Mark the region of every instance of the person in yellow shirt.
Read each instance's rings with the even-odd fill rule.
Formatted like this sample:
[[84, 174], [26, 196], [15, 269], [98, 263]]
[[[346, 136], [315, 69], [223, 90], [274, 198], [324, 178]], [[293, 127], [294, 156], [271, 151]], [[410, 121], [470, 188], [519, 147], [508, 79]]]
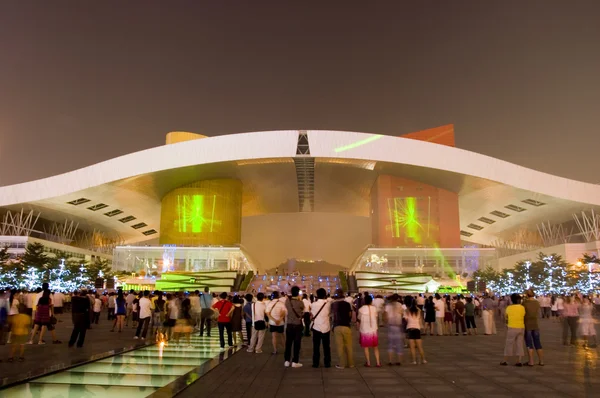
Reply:
[[515, 293], [510, 296], [512, 304], [507, 307], [505, 315], [507, 323], [507, 332], [504, 351], [504, 358], [500, 365], [504, 366], [508, 365], [508, 358], [512, 356], [517, 356], [518, 360], [515, 365], [520, 367], [523, 366], [522, 362], [522, 358], [524, 354], [523, 341], [524, 343], [525, 315], [525, 307], [521, 303], [521, 296]]
[[11, 316], [11, 342], [10, 355], [7, 362], [14, 362], [14, 357], [18, 347], [20, 348], [19, 355], [19, 361], [24, 361], [24, 353], [25, 345], [27, 342], [30, 330], [31, 317], [21, 311], [21, 313]]

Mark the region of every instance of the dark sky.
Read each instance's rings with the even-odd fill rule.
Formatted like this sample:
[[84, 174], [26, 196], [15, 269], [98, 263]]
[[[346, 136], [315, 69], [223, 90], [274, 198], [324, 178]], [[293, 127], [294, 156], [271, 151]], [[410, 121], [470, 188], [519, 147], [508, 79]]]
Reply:
[[600, 0], [441, 1], [158, 1], [62, 1], [0, 0], [0, 186], [53, 175], [134, 151], [163, 144], [167, 131], [183, 130], [212, 135], [272, 129], [339, 129], [396, 135], [454, 122], [458, 146], [558, 175], [599, 183], [598, 153], [600, 145]]

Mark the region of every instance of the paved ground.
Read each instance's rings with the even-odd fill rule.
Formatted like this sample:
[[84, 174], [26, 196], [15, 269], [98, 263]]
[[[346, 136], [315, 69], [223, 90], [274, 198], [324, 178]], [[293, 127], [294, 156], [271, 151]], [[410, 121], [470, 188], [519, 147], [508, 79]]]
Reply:
[[[401, 367], [363, 368], [364, 358], [355, 334], [355, 361], [362, 366], [353, 369], [311, 368], [312, 346], [310, 338], [303, 339], [301, 359], [305, 366], [299, 369], [283, 368], [283, 354], [271, 355], [270, 336], [266, 336], [264, 354], [250, 354], [244, 351], [238, 353], [201, 378], [178, 396], [178, 398], [215, 397], [311, 397], [473, 397], [492, 398], [525, 396], [529, 398], [574, 397], [600, 397], [600, 370], [597, 350], [562, 346], [560, 325], [548, 320], [542, 320], [542, 340], [546, 354], [546, 366], [524, 367], [500, 366], [504, 344], [504, 330], [500, 330], [497, 336], [424, 337], [424, 346], [429, 363], [424, 365], [410, 365], [407, 356]], [[380, 347], [384, 348], [382, 359], [387, 363], [386, 340], [385, 333], [380, 333]], [[337, 356], [334, 349], [333, 356], [335, 365]]]
[[67, 344], [72, 330], [71, 314], [58, 315], [59, 321], [56, 331], [58, 339], [63, 343], [54, 345], [50, 334], [46, 334], [44, 338], [46, 345], [27, 345], [25, 353], [25, 362], [8, 363], [9, 345], [0, 345], [0, 386], [8, 379], [36, 374], [41, 370], [49, 371], [67, 366], [74, 361], [87, 360], [94, 356], [113, 350], [134, 346], [142, 343], [133, 339], [136, 330], [130, 327], [120, 333], [111, 333], [112, 321], [106, 320], [106, 312], [104, 311], [98, 325], [93, 325], [91, 330], [88, 330], [83, 348], [68, 348]]

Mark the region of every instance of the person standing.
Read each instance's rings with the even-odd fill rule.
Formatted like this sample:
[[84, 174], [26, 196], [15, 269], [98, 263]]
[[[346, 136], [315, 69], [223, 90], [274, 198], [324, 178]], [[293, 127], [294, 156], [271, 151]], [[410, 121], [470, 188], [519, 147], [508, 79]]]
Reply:
[[475, 313], [476, 307], [471, 296], [466, 298], [467, 303], [465, 305], [465, 318], [467, 330], [469, 335], [472, 333], [477, 336], [477, 329], [475, 321]]
[[596, 339], [595, 322], [592, 315], [594, 308], [590, 298], [584, 296], [583, 303], [579, 309], [580, 317], [580, 331], [585, 343], [587, 347], [592, 348], [597, 348]]
[[284, 336], [285, 328], [285, 319], [287, 313], [285, 299], [280, 297], [278, 292], [273, 292], [271, 301], [266, 306], [266, 312], [269, 322], [269, 330], [272, 336], [273, 354], [277, 354], [277, 335], [283, 336], [283, 345], [286, 345]]
[[429, 334], [430, 336], [434, 335], [434, 325], [436, 322], [436, 314], [435, 305], [433, 300], [433, 296], [429, 296], [426, 300], [424, 305], [425, 315], [425, 334]]
[[243, 345], [242, 325], [242, 321], [243, 307], [242, 309], [243, 299], [239, 296], [234, 296], [232, 302], [233, 306], [233, 310], [231, 316], [231, 328], [233, 339], [234, 346]]
[[378, 324], [379, 326], [383, 326], [383, 317], [384, 311], [385, 301], [381, 295], [377, 295], [373, 300], [373, 305], [377, 311], [378, 315]]
[[71, 304], [72, 318], [74, 327], [69, 341], [68, 346], [71, 347], [76, 343], [78, 348], [82, 347], [84, 343], [87, 330], [89, 326], [91, 308], [89, 299], [86, 291], [81, 291], [79, 295], [75, 295], [72, 297]]
[[118, 332], [121, 333], [123, 328], [125, 324], [125, 319], [127, 311], [127, 303], [122, 290], [119, 290], [117, 297], [115, 300], [115, 318], [111, 332], [114, 332], [116, 326], [118, 328]]
[[139, 320], [136, 332], [134, 339], [140, 338], [141, 333], [141, 339], [145, 340], [147, 333], [149, 325], [150, 320], [152, 316], [152, 304], [149, 298], [149, 291], [145, 290], [142, 297], [138, 300], [138, 314]]
[[127, 310], [126, 317], [126, 322], [125, 326], [129, 326], [129, 322], [132, 317], [133, 311], [133, 305], [134, 301], [136, 298], [135, 292], [132, 288], [129, 293], [126, 297]]
[[434, 301], [435, 311], [436, 333], [439, 337], [444, 335], [444, 322], [445, 306], [445, 302], [443, 298], [436, 292]]
[[93, 308], [94, 313], [94, 317], [93, 319], [95, 324], [99, 323], [100, 316], [103, 304], [98, 294], [95, 295], [95, 296]]
[[[284, 358], [284, 366], [287, 367], [298, 368], [303, 366], [299, 361], [299, 357], [303, 331], [302, 321], [304, 306], [298, 295], [300, 290], [298, 286], [293, 286], [291, 289], [291, 298], [285, 301], [285, 309], [287, 313], [287, 323]], [[292, 346], [293, 348], [293, 357], [292, 354]]]
[[[402, 306], [399, 302], [399, 298], [398, 294], [393, 294], [389, 299], [388, 303], [385, 307], [385, 316], [387, 324], [388, 336], [388, 350], [389, 360], [388, 365], [391, 366], [395, 363], [400, 366], [402, 361], [404, 345], [404, 334], [402, 328], [403, 310]], [[426, 307], [428, 302], [432, 308], [433, 306], [433, 301], [428, 299], [425, 305]], [[394, 354], [396, 354], [396, 361], [394, 361]], [[430, 324], [430, 328], [434, 327]]]
[[251, 353], [254, 352], [258, 354], [262, 353], [262, 347], [266, 331], [265, 310], [265, 305], [263, 301], [264, 295], [262, 292], [257, 294], [256, 300], [253, 304], [251, 297], [248, 301], [248, 295], [246, 295], [246, 299], [251, 306], [251, 324], [253, 329], [250, 335], [251, 338], [247, 352]]
[[506, 308], [507, 330], [504, 353], [504, 358], [500, 365], [504, 366], [508, 365], [508, 359], [512, 356], [517, 356], [517, 361], [514, 366], [522, 367], [522, 358], [524, 354], [523, 346], [525, 323], [525, 309], [521, 304], [521, 296], [515, 293], [510, 296], [512, 304]]
[[455, 303], [454, 313], [455, 317], [456, 329], [455, 335], [458, 336], [459, 334], [459, 326], [462, 331], [463, 335], [467, 335], [466, 331], [465, 322], [465, 305], [459, 297], [458, 297]]
[[227, 300], [228, 295], [225, 291], [220, 294], [220, 299], [217, 303], [213, 305], [213, 309], [217, 310], [219, 312], [218, 319], [218, 328], [219, 332], [220, 344], [222, 351], [225, 347], [225, 343], [224, 334], [225, 330], [227, 331], [228, 345], [229, 347], [233, 347], [232, 331], [231, 326], [231, 317], [233, 310], [233, 304]]
[[369, 348], [373, 348], [377, 367], [381, 367], [380, 359], [380, 355], [378, 347], [378, 322], [377, 310], [372, 304], [372, 296], [365, 294], [364, 305], [359, 309], [357, 318], [360, 337], [360, 344], [364, 351], [366, 359], [365, 366], [370, 368], [370, 357]]
[[534, 293], [530, 288], [526, 293], [526, 298], [523, 303], [525, 310], [525, 316], [524, 320], [525, 328], [525, 341], [528, 351], [528, 366], [534, 366], [534, 349], [536, 350], [538, 357], [538, 363], [542, 366], [544, 365], [543, 356], [543, 352], [540, 337], [540, 332], [538, 324], [538, 318], [541, 307], [539, 302], [534, 297]]
[[[303, 317], [304, 329], [304, 336], [309, 338], [310, 334], [311, 312], [311, 300], [309, 300], [308, 295], [305, 293], [302, 300], [304, 305], [304, 313]], [[311, 297], [312, 299], [312, 294]]]
[[214, 314], [212, 307], [213, 303], [213, 299], [208, 287], [204, 287], [204, 293], [200, 296], [201, 315], [200, 332], [200, 336], [203, 336], [205, 329], [209, 338], [211, 331], [211, 326], [212, 318]]
[[53, 310], [55, 315], [63, 314], [64, 299], [65, 297], [63, 293], [59, 291], [58, 291], [53, 294], [52, 300], [53, 306]]
[[327, 291], [323, 288], [317, 289], [317, 300], [311, 306], [309, 315], [312, 320], [313, 344], [313, 368], [318, 368], [320, 363], [320, 345], [323, 344], [323, 348], [324, 364], [325, 368], [331, 367], [330, 330], [331, 332], [330, 311], [331, 311], [330, 304], [327, 300]]
[[107, 306], [108, 310], [108, 320], [112, 320], [116, 317], [116, 313], [115, 309], [116, 305], [116, 300], [114, 292], [110, 292], [108, 296]]
[[251, 339], [252, 333], [252, 323], [253, 325], [252, 316], [252, 311], [253, 295], [249, 293], [245, 295], [245, 303], [243, 309], [243, 314], [245, 322], [246, 331], [247, 345], [250, 346]]
[[[565, 301], [563, 305], [563, 309], [561, 312], [559, 308], [559, 310], [563, 319], [563, 331], [562, 335], [563, 345], [576, 345], [577, 341], [577, 333], [579, 318], [579, 305], [575, 300], [573, 296], [567, 296]], [[571, 335], [570, 338], [570, 344], [567, 343], [569, 331]]]
[[165, 310], [165, 301], [163, 298], [163, 293], [159, 291], [156, 298], [153, 302], [154, 309], [152, 315], [152, 321], [153, 335], [158, 337], [161, 332], [165, 317], [164, 318]]
[[191, 307], [191, 311], [190, 313], [193, 319], [193, 324], [194, 330], [199, 331], [201, 326], [201, 312], [200, 291], [196, 290], [189, 298]]
[[343, 290], [337, 289], [335, 295], [335, 300], [331, 305], [331, 311], [333, 319], [333, 325], [334, 337], [336, 344], [338, 355], [340, 361], [336, 368], [341, 369], [348, 367], [353, 368], [354, 366], [353, 357], [351, 324], [353, 311], [351, 302], [344, 298]]
[[408, 340], [412, 358], [412, 364], [417, 366], [417, 359], [416, 350], [418, 349], [422, 365], [427, 363], [422, 345], [420, 330], [420, 325], [422, 317], [421, 312], [416, 305], [416, 301], [411, 299], [408, 304], [408, 308], [406, 311], [404, 316], [407, 322], [406, 328]]
[[490, 296], [486, 294], [482, 302], [483, 313], [484, 333], [485, 335], [489, 335], [496, 334], [496, 329], [494, 313], [495, 312], [494, 303]]

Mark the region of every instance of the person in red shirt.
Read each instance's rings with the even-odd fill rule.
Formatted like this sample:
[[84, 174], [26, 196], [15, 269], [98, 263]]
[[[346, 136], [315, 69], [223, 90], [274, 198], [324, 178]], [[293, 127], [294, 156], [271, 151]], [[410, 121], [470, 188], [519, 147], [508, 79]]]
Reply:
[[228, 338], [228, 346], [233, 347], [231, 324], [231, 316], [233, 312], [234, 308], [233, 304], [227, 299], [227, 292], [220, 293], [220, 300], [211, 307], [219, 312], [218, 320], [218, 324], [220, 343], [221, 349], [225, 348], [224, 332], [226, 329]]

